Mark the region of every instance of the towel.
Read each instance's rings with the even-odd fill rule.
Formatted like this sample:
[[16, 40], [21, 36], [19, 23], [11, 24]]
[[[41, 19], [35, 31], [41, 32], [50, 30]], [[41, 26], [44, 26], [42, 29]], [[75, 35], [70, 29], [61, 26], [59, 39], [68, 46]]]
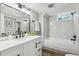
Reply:
[[36, 21], [35, 24], [35, 31], [40, 31], [40, 25], [39, 21]]

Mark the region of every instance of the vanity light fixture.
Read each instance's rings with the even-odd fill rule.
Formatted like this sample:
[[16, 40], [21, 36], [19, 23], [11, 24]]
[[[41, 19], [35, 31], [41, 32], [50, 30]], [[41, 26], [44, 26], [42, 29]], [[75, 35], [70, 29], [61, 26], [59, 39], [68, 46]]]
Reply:
[[18, 8], [22, 9], [23, 7], [23, 5], [19, 3], [18, 4], [17, 2]]

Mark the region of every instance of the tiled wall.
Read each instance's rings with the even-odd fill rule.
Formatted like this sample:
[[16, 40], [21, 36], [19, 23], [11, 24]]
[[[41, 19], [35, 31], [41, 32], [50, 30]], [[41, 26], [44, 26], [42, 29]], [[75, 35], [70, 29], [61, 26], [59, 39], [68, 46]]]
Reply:
[[[75, 23], [71, 20], [70, 21], [60, 21], [60, 22], [58, 22], [56, 21], [56, 16], [50, 17], [50, 37], [55, 37], [55, 38], [63, 38], [64, 39], [65, 38], [65, 39], [68, 39], [71, 38], [72, 35], [73, 35], [73, 33], [75, 32], [75, 30], [74, 30], [74, 25], [73, 24]], [[79, 3], [75, 3], [70, 5], [70, 6], [68, 6], [68, 8], [63, 8], [63, 11], [65, 9], [68, 9], [67, 11], [69, 12], [69, 11], [76, 11], [76, 12], [79, 12], [79, 8], [78, 5], [79, 5]], [[76, 23], [76, 27], [78, 28], [76, 29], [76, 34], [79, 34], [79, 18], [78, 19], [77, 23]], [[79, 39], [79, 35], [77, 35], [77, 39]], [[77, 20], [77, 19], [74, 19], [74, 20]], [[70, 10], [68, 11], [68, 10]], [[79, 17], [79, 16], [78, 17]]]
[[50, 23], [49, 21], [50, 25], [50, 37], [63, 39], [70, 39], [72, 36], [74, 32], [73, 27], [73, 21], [71, 20], [63, 21], [65, 20], [59, 21], [55, 20], [58, 18], [55, 16], [51, 17], [50, 18]]

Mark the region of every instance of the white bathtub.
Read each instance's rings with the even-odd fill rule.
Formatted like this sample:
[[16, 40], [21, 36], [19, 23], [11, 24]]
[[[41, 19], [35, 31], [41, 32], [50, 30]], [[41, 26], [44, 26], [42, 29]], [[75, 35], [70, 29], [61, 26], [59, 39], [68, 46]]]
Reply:
[[67, 52], [72, 53], [79, 55], [79, 49], [78, 42], [74, 42], [74, 43], [73, 45], [73, 41], [65, 39], [60, 39], [52, 38], [48, 38], [44, 40], [44, 43], [43, 47], [53, 48], [56, 49]]

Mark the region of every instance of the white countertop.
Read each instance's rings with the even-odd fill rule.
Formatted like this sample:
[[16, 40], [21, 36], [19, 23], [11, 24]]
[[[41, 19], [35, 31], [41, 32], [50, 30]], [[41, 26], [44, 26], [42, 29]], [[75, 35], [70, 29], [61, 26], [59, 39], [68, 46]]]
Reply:
[[[9, 48], [16, 46], [20, 44], [24, 44], [23, 43], [31, 41], [37, 38], [41, 38], [41, 36], [28, 36], [26, 37], [15, 39], [6, 40], [0, 41], [0, 52]], [[1, 38], [0, 37], [0, 39], [1, 39]]]

